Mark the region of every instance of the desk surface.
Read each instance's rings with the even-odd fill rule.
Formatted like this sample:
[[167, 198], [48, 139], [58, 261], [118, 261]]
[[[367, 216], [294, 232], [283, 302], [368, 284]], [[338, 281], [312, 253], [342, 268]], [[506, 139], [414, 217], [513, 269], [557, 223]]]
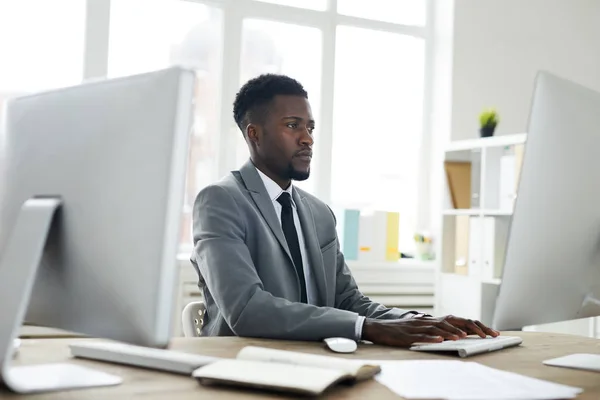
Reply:
[[[29, 339], [23, 340], [21, 352], [15, 364], [25, 364], [66, 361], [91, 367], [122, 376], [125, 383], [114, 387], [81, 390], [70, 392], [49, 393], [31, 396], [37, 400], [51, 400], [68, 398], [87, 399], [122, 399], [141, 398], [148, 400], [167, 398], [171, 400], [186, 399], [278, 398], [270, 393], [201, 386], [189, 377], [105, 363], [70, 358], [70, 354], [67, 345], [73, 341], [94, 339]], [[584, 392], [577, 399], [600, 400], [600, 373], [545, 366], [541, 362], [548, 359], [573, 353], [591, 353], [600, 354], [600, 340], [569, 335], [528, 332], [507, 332], [504, 334], [520, 336], [525, 340], [520, 347], [471, 357], [467, 361], [473, 361], [492, 367], [542, 379], [583, 388]], [[175, 338], [171, 345], [172, 349], [211, 356], [234, 357], [240, 349], [247, 345], [253, 345], [333, 356], [320, 343], [290, 342], [237, 338]], [[337, 356], [349, 358], [391, 360], [414, 359], [457, 359], [451, 356], [443, 356], [366, 344], [362, 344], [354, 354]], [[398, 399], [390, 390], [373, 380], [348, 387], [339, 386], [328, 392], [326, 398], [339, 399], [389, 398]], [[0, 399], [25, 398], [2, 391]]]
[[87, 336], [76, 333], [58, 329], [38, 326], [28, 325], [23, 325], [19, 330], [19, 337], [22, 339], [28, 339], [57, 338], [82, 338]]

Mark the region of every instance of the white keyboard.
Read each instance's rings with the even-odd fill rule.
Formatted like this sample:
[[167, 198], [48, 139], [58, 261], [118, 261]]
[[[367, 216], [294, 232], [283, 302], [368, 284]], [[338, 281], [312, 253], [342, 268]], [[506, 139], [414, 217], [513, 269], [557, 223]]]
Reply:
[[211, 363], [219, 359], [218, 358], [198, 355], [175, 351], [137, 346], [128, 344], [111, 342], [88, 342], [81, 342], [69, 345], [71, 353], [74, 357], [134, 366], [176, 373], [180, 374], [191, 375], [194, 370], [200, 367]]
[[521, 337], [507, 336], [500, 336], [494, 338], [490, 337], [486, 338], [474, 337], [468, 337], [464, 339], [454, 340], [449, 340], [439, 343], [415, 343], [409, 350], [421, 351], [444, 352], [457, 352], [460, 357], [466, 357], [478, 354], [505, 349], [506, 348], [520, 345], [522, 341]]

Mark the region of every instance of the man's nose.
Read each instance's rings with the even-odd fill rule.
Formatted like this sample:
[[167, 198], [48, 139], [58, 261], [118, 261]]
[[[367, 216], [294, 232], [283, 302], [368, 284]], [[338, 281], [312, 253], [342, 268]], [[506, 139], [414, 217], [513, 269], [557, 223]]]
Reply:
[[305, 146], [312, 146], [314, 142], [313, 136], [312, 135], [309, 130], [310, 129], [304, 129], [300, 139], [300, 144], [304, 145]]

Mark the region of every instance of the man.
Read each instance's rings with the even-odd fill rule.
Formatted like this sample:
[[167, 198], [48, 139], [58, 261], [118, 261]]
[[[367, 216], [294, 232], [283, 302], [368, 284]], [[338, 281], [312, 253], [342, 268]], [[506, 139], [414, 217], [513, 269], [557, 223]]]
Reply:
[[328, 337], [342, 337], [396, 346], [407, 346], [414, 342], [439, 342], [445, 339], [456, 339], [471, 334], [498, 336], [497, 332], [477, 322], [451, 316], [435, 318], [396, 308], [388, 308], [372, 301], [360, 292], [346, 264], [337, 239], [335, 217], [329, 207], [318, 199], [293, 185], [292, 180], [304, 180], [309, 177], [315, 124], [306, 92], [298, 82], [286, 76], [267, 74], [251, 80], [241, 88], [234, 102], [234, 117], [249, 147], [250, 159], [244, 166], [199, 193], [194, 206], [193, 236], [195, 247], [192, 261], [199, 275], [199, 285], [203, 292], [207, 308], [202, 335], [231, 335], [296, 340], [321, 340]]

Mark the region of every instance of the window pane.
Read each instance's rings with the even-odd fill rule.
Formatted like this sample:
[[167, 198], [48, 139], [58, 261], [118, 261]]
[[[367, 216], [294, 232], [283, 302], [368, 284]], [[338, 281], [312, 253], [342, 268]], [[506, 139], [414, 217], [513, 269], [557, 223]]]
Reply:
[[222, 16], [219, 9], [196, 3], [184, 1], [154, 0], [112, 0], [109, 51], [109, 76], [129, 75], [167, 67], [174, 64], [182, 65], [195, 69], [197, 73], [196, 104], [193, 133], [190, 144], [190, 154], [186, 186], [181, 237], [183, 247], [191, 246], [192, 207], [197, 194], [203, 187], [217, 179], [217, 158], [219, 123], [219, 102], [222, 40]]
[[334, 121], [332, 167], [332, 201], [337, 206], [400, 212], [401, 240], [401, 250], [411, 249], [417, 208], [417, 176], [418, 158], [422, 129], [424, 82], [424, 40], [396, 34], [350, 27], [340, 26], [337, 30], [334, 107]]
[[0, 1], [0, 99], [3, 93], [29, 92], [76, 84], [81, 82], [83, 74], [83, 55], [85, 31], [85, 2], [80, 0], [18, 0], [14, 1]]
[[[308, 93], [313, 115], [316, 121], [315, 138], [315, 154], [318, 150], [320, 101], [322, 37], [320, 29], [308, 27], [254, 19], [246, 19], [243, 25], [243, 37], [241, 61], [241, 85], [250, 79], [264, 73], [277, 73], [287, 75], [299, 81], [304, 87]], [[238, 129], [234, 129], [238, 144], [237, 161], [239, 165], [248, 159], [249, 155], [247, 147], [242, 134]], [[294, 183], [310, 192], [314, 191], [315, 174], [319, 172], [315, 156], [311, 166], [311, 176], [308, 180]]]
[[221, 13], [219, 9], [196, 3], [186, 1], [158, 0], [112, 0], [111, 6], [108, 75], [112, 77], [140, 73], [167, 67], [174, 64], [181, 64], [195, 68], [205, 72], [209, 63], [221, 57]]
[[258, 0], [258, 1], [270, 3], [287, 6], [323, 11], [327, 9], [327, 0]]
[[4, 153], [3, 116], [4, 103], [10, 98], [32, 92], [73, 85], [81, 82], [83, 74], [85, 24], [85, 2], [80, 0], [16, 0], [10, 1], [0, 0], [0, 181], [2, 177]]
[[426, 22], [426, 0], [371, 0], [367, 1], [363, 0], [337, 0], [337, 11], [341, 14], [401, 24], [423, 26]]

